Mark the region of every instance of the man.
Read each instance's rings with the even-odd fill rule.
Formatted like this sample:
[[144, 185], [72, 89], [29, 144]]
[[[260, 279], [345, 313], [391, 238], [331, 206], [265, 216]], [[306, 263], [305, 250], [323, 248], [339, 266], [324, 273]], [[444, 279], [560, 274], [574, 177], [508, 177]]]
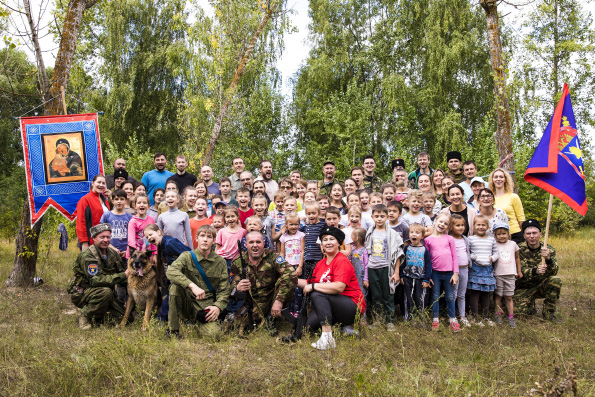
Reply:
[[118, 323], [124, 314], [124, 309], [116, 300], [115, 285], [126, 285], [129, 272], [117, 251], [110, 248], [111, 238], [111, 226], [107, 223], [101, 223], [89, 229], [94, 242], [88, 249], [79, 254], [73, 266], [74, 279], [68, 290], [73, 304], [82, 310], [79, 319], [79, 327], [84, 330], [91, 329], [91, 320], [103, 321], [105, 316], [109, 311], [109, 319]]
[[363, 167], [359, 166], [356, 166], [351, 169], [351, 174], [350, 172], [351, 178], [353, 178], [356, 182], [358, 186], [356, 190], [360, 190], [364, 188], [363, 183], [364, 175], [364, 171]]
[[203, 166], [201, 169], [201, 178], [205, 183], [207, 187], [208, 199], [212, 199], [216, 195], [220, 195], [221, 193], [219, 188], [219, 184], [216, 183], [212, 180], [213, 174], [212, 168], [209, 166]]
[[414, 171], [408, 174], [408, 179], [411, 185], [416, 189], [418, 188], [417, 181], [420, 175], [426, 174], [432, 176], [433, 170], [429, 167], [430, 163], [430, 155], [426, 152], [419, 152], [417, 159], [418, 168]]
[[462, 156], [460, 152], [456, 151], [451, 151], [447, 153], [447, 165], [448, 169], [446, 173], [448, 176], [452, 177], [455, 183], [457, 184], [465, 180], [465, 176], [461, 169]]
[[237, 190], [242, 186], [241, 179], [241, 175], [245, 168], [244, 160], [240, 157], [235, 157], [232, 161], [232, 168], [234, 169], [234, 173], [229, 176], [231, 183], [231, 198], [235, 198]]
[[401, 177], [397, 178], [397, 175], [401, 175], [403, 171], [404, 173], [405, 171], [405, 180], [406, 182], [407, 174], [405, 170], [405, 164], [404, 159], [400, 158], [396, 158], [391, 161], [391, 168], [393, 172], [393, 180], [395, 183], [399, 180], [403, 180]]
[[393, 171], [394, 183], [395, 183], [399, 181], [403, 181], [405, 184], [406, 187], [407, 185], [407, 176], [408, 176], [407, 172], [403, 169], [397, 169]]
[[[225, 309], [228, 303], [230, 293], [226, 260], [212, 251], [216, 235], [215, 229], [209, 225], [202, 225], [197, 232], [197, 248], [192, 251], [183, 252], [173, 263], [168, 266], [166, 276], [171, 282], [169, 293], [168, 329], [166, 336], [180, 337], [180, 320], [193, 322], [197, 321], [198, 332], [202, 336], [217, 337], [221, 330], [220, 325], [217, 321], [221, 311]], [[199, 265], [209, 282], [208, 284], [198, 269]], [[198, 264], [194, 261], [191, 252], [196, 256]], [[210, 292], [209, 284], [214, 289]]]
[[[234, 276], [232, 281], [231, 290], [236, 289], [240, 292], [250, 291], [253, 301], [253, 319], [258, 325], [270, 315], [276, 318], [281, 318], [281, 310], [291, 297], [297, 283], [297, 277], [284, 258], [272, 251], [264, 248], [264, 237], [259, 231], [251, 231], [246, 236], [246, 243], [247, 251], [243, 254], [247, 267], [247, 278], [242, 280], [242, 265], [239, 257], [234, 260], [231, 267], [231, 272]], [[239, 322], [242, 329], [248, 325], [248, 318], [246, 308], [240, 308], [238, 312]], [[271, 334], [275, 333], [273, 327]]]
[[[119, 170], [126, 170], [126, 162], [123, 158], [119, 158], [117, 159], [116, 159], [113, 165], [114, 169], [114, 171]], [[106, 178], [106, 186], [109, 191], [115, 187], [114, 182], [114, 176], [113, 174], [111, 175], [106, 175], [105, 180]], [[133, 176], [128, 174], [127, 181], [131, 182], [136, 186], [139, 182]]]
[[187, 158], [183, 155], [179, 155], [176, 158], [176, 165], [177, 172], [166, 180], [168, 181], [174, 181], [178, 187], [178, 189], [181, 195], [183, 194], [185, 189], [189, 186], [193, 186], [198, 181], [196, 176], [186, 172], [186, 169], [188, 165]]
[[[521, 270], [523, 277], [517, 280], [514, 300], [519, 312], [532, 315], [537, 313], [535, 299], [544, 299], [542, 315], [546, 320], [557, 321], [556, 310], [562, 284], [560, 278], [556, 276], [559, 268], [557, 263], [555, 248], [548, 244], [546, 248], [540, 240], [541, 236], [541, 225], [537, 220], [529, 219], [524, 222], [522, 228], [525, 241], [519, 244], [519, 255], [521, 263]], [[542, 258], [546, 260], [542, 266]]]
[[259, 166], [260, 176], [255, 180], [264, 180], [266, 187], [266, 194], [272, 202], [274, 200], [274, 196], [278, 189], [278, 183], [271, 178], [273, 173], [272, 168], [272, 164], [270, 160], [262, 160]]
[[149, 198], [151, 207], [155, 204], [153, 196], [154, 192], [157, 188], [165, 189], [165, 185], [168, 178], [174, 175], [171, 171], [166, 170], [167, 160], [165, 154], [158, 152], [154, 155], [154, 163], [155, 169], [147, 172], [143, 176], [141, 181], [146, 187], [147, 194]]
[[341, 180], [335, 179], [336, 168], [334, 162], [330, 161], [326, 161], [323, 165], [322, 172], [323, 170], [323, 180], [320, 180], [318, 185], [320, 194], [324, 194], [330, 197], [330, 192], [333, 184], [338, 183], [342, 184]]
[[[464, 199], [466, 203], [473, 195], [473, 191], [471, 187], [472, 180], [477, 176], [477, 166], [473, 160], [463, 162], [463, 173], [466, 179], [465, 181], [459, 183], [459, 186], [461, 186], [464, 192]], [[488, 183], [485, 183], [484, 187], [488, 187]]]
[[375, 192], [379, 192], [382, 185], [382, 180], [373, 174], [376, 166], [375, 158], [371, 155], [366, 155], [363, 159], [364, 176], [363, 181], [363, 187], [370, 189]]
[[[239, 187], [244, 187], [252, 191], [253, 184], [254, 180], [253, 174], [249, 171], [244, 171], [240, 174], [240, 178], [241, 186]], [[237, 189], [236, 192], [237, 194]]]

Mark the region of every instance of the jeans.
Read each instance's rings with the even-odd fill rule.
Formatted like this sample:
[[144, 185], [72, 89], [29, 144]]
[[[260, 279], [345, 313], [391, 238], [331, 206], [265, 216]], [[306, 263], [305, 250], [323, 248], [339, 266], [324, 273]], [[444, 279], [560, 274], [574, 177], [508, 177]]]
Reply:
[[445, 289], [444, 290], [447, 307], [448, 316], [451, 318], [455, 318], [455, 300], [454, 295], [455, 287], [450, 282], [450, 280], [453, 275], [453, 271], [432, 271], [432, 280], [434, 285], [432, 287], [432, 313], [434, 318], [438, 318], [439, 314], [439, 300], [441, 293], [441, 288]]
[[468, 281], [468, 275], [469, 267], [459, 267], [459, 283], [455, 287], [455, 298], [459, 314], [459, 316], [464, 317], [466, 316], [465, 308], [466, 304], [465, 298], [466, 298], [467, 285]]

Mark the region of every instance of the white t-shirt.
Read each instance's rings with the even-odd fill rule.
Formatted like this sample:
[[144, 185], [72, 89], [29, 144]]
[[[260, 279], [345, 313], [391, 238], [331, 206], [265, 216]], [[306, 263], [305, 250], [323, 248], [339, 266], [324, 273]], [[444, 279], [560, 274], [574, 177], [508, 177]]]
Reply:
[[519, 248], [516, 242], [510, 240], [505, 243], [497, 243], [497, 250], [499, 256], [498, 260], [494, 266], [494, 272], [495, 276], [516, 275], [517, 271], [515, 253], [519, 251]]
[[301, 248], [301, 242], [305, 237], [305, 233], [298, 230], [295, 235], [289, 235], [288, 233], [284, 233], [279, 240], [281, 244], [284, 244], [285, 248], [285, 259], [290, 265], [295, 266], [299, 266], [300, 262]]

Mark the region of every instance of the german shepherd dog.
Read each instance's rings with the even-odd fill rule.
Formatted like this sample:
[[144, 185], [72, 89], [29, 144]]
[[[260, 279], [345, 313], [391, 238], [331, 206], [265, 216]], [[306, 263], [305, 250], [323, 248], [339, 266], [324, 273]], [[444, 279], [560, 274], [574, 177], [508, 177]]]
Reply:
[[134, 251], [131, 255], [128, 262], [128, 268], [129, 272], [127, 288], [128, 296], [124, 317], [119, 325], [121, 327], [125, 325], [135, 305], [141, 310], [144, 310], [144, 319], [142, 329], [145, 330], [148, 326], [152, 310], [154, 306], [160, 307], [161, 302], [159, 302], [158, 285], [161, 285], [163, 277], [163, 270], [158, 268], [154, 268], [151, 262], [150, 257], [153, 251], [148, 250], [146, 251]]

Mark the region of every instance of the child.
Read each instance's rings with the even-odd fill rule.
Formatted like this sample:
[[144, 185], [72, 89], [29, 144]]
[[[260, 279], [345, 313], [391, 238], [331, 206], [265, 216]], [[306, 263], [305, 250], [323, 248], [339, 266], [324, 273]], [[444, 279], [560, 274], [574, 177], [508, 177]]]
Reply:
[[196, 199], [193, 210], [194, 210], [195, 216], [194, 218], [190, 219], [190, 226], [192, 239], [193, 249], [195, 249], [198, 247], [197, 234], [199, 228], [203, 225], [211, 225], [213, 222], [213, 220], [207, 217], [206, 213], [208, 206], [206, 197], [202, 196]]
[[[439, 331], [439, 300], [442, 287], [444, 290], [450, 324], [450, 329], [454, 332], [460, 332], [460, 326], [456, 318], [455, 309], [454, 289], [458, 282], [458, 261], [455, 242], [453, 237], [447, 234], [451, 220], [450, 214], [444, 213], [440, 213], [435, 220], [433, 233], [424, 240], [426, 248], [430, 250], [432, 269], [431, 281], [432, 285], [432, 311], [433, 317], [432, 326], [432, 330]], [[425, 288], [431, 286], [425, 282], [421, 285]]]
[[250, 192], [246, 187], [242, 187], [237, 190], [236, 195], [236, 200], [238, 203], [238, 208], [237, 206], [239, 216], [240, 226], [245, 228], [245, 220], [250, 216], [254, 215], [254, 210], [250, 206]]
[[[352, 243], [351, 235], [354, 229], [361, 227], [361, 210], [359, 205], [353, 205], [349, 210], [347, 216], [346, 214], [347, 220], [347, 226], [343, 230], [345, 237], [344, 244], [348, 245]], [[341, 223], [344, 222], [342, 217]]]
[[340, 210], [342, 216], [343, 215], [346, 214], [346, 206], [343, 200], [344, 195], [345, 197], [345, 192], [341, 184], [337, 183], [333, 183], [330, 193], [330, 205]]
[[[351, 251], [349, 258], [354, 268], [360, 288], [365, 297], [367, 296], [369, 283], [368, 278], [368, 252], [365, 246], [366, 233], [367, 233], [366, 229], [359, 227], [355, 227], [351, 232], [350, 237], [352, 241], [351, 246]], [[345, 232], [348, 229], [344, 229]]]
[[[155, 223], [154, 219], [146, 215], [149, 207], [149, 198], [145, 195], [139, 195], [134, 197], [134, 204], [137, 209], [137, 212], [128, 223], [128, 246], [126, 256], [127, 260], [134, 250], [146, 251], [146, 248], [144, 234], [145, 227]], [[155, 252], [155, 248], [152, 244], [149, 249]]]
[[304, 207], [306, 202], [305, 197], [305, 195], [307, 191], [307, 181], [302, 179], [299, 179], [295, 184], [295, 189], [297, 196], [296, 198], [302, 209], [306, 207]]
[[304, 209], [300, 211], [298, 211], [298, 215], [300, 218], [300, 220], [306, 220], [306, 217], [305, 204], [309, 202], [316, 202], [316, 196], [314, 192], [305, 192], [304, 197], [305, 203], [303, 203], [303, 207]]
[[[165, 194], [170, 191], [172, 191], [179, 195], [179, 190], [176, 182], [172, 180], [166, 182], [165, 189], [164, 199], [157, 208], [158, 214], [160, 215], [163, 213], [168, 211], [168, 207], [166, 202], [165, 201]], [[182, 203], [178, 203], [178, 208], [182, 208]]]
[[[296, 212], [287, 212], [285, 219], [284, 234], [279, 238], [280, 254], [294, 270], [294, 274], [298, 276], [302, 274], [304, 260], [305, 238], [305, 233], [299, 231], [300, 221]], [[301, 306], [302, 298], [302, 293], [301, 288], [295, 288], [293, 301], [290, 305], [290, 311], [296, 318]]]
[[369, 201], [370, 213], [372, 213], [373, 209], [376, 205], [382, 205], [383, 203], [383, 195], [378, 192], [374, 192], [369, 195]]
[[404, 246], [404, 260], [400, 268], [400, 273], [404, 290], [404, 316], [406, 321], [412, 320], [412, 314], [416, 314], [419, 316], [423, 313], [426, 289], [423, 285], [428, 285], [432, 274], [432, 268], [429, 250], [422, 243], [425, 233], [425, 227], [417, 223], [413, 223], [409, 229], [409, 238], [410, 244]]
[[146, 194], [146, 187], [143, 183], [138, 183], [134, 189], [134, 193], [135, 195], [142, 194]]
[[122, 184], [122, 190], [126, 191], [127, 197], [127, 203], [124, 209], [128, 213], [132, 215], [136, 215], [136, 211], [134, 207], [134, 184], [131, 182], [127, 181]]
[[442, 208], [442, 204], [436, 199], [436, 195], [433, 192], [430, 191], [422, 193], [423, 214], [427, 215], [430, 219], [433, 222], [437, 214]]
[[401, 202], [394, 200], [389, 202], [387, 207], [388, 211], [389, 226], [395, 231], [396, 231], [405, 243], [409, 240], [409, 228], [407, 224], [403, 221], [401, 216], [403, 210], [403, 206]]
[[466, 300], [465, 302], [468, 280], [468, 273], [471, 262], [468, 238], [464, 236], [465, 226], [465, 220], [460, 214], [452, 214], [451, 216], [450, 235], [454, 238], [459, 268], [459, 282], [454, 291], [456, 305], [460, 316], [460, 324], [466, 327], [472, 326], [466, 317]]
[[159, 214], [158, 210], [159, 206], [164, 199], [165, 195], [165, 190], [162, 188], [156, 188], [153, 194], [154, 203], [155, 204], [149, 208], [148, 215], [150, 216], [154, 219], [158, 219], [157, 218]]
[[259, 194], [254, 196], [252, 200], [252, 208], [254, 211], [254, 215], [259, 217], [261, 221], [261, 225], [269, 245], [271, 249], [273, 249], [272, 240], [272, 232], [274, 228], [274, 220], [268, 215], [267, 208], [267, 199], [263, 194]]
[[234, 205], [239, 207], [239, 203], [237, 202], [235, 198], [232, 198], [231, 193], [231, 181], [228, 177], [224, 177], [220, 179], [219, 186], [220, 191], [221, 201], [225, 201], [228, 204]]
[[306, 190], [310, 192], [313, 192], [317, 197], [319, 194], [318, 181], [314, 181], [308, 181], [307, 184]]
[[[473, 222], [474, 235], [468, 237], [470, 251], [473, 264], [469, 271], [468, 284], [470, 307], [475, 319], [480, 318], [479, 309], [479, 304], [481, 307], [481, 316], [488, 325], [492, 326], [496, 325], [488, 318], [489, 308], [490, 292], [495, 291], [496, 281], [494, 275], [492, 263], [498, 260], [497, 246], [496, 241], [493, 236], [488, 236], [486, 232], [489, 226], [489, 221], [484, 215], [477, 214]], [[477, 325], [481, 327], [485, 326], [481, 320]]]
[[317, 197], [317, 201], [319, 205], [319, 209], [321, 220], [325, 219], [326, 209], [331, 206], [330, 205], [330, 201], [329, 197], [323, 194], [322, 194]]
[[272, 241], [276, 243], [282, 234], [281, 230], [284, 225], [285, 220], [284, 219], [285, 215], [284, 208], [284, 200], [287, 196], [284, 190], [279, 190], [274, 194], [274, 199], [275, 209], [269, 211], [269, 216], [273, 219], [274, 223], [274, 228], [272, 232]]
[[[262, 225], [261, 218], [257, 215], [253, 215], [246, 219], [246, 227], [247, 233], [254, 231], [258, 231], [263, 235], [264, 243], [265, 248], [272, 249], [270, 242], [267, 237], [266, 232]], [[246, 237], [243, 237], [241, 241], [242, 252], [247, 252], [246, 241]]]
[[190, 218], [194, 218], [196, 215], [194, 208], [196, 201], [198, 197], [198, 193], [196, 189], [192, 186], [187, 186], [184, 190], [183, 203], [180, 210], [187, 213]]
[[[340, 228], [339, 224], [341, 219], [341, 213], [339, 209], [333, 206], [331, 206], [326, 209], [325, 221], [327, 225], [333, 227]], [[340, 248], [340, 252], [344, 254], [345, 256], [349, 256], [351, 251], [351, 238], [348, 243], [344, 241]], [[320, 244], [321, 243], [320, 238], [317, 242]]]
[[217, 233], [221, 230], [222, 230], [225, 225], [224, 215], [215, 214], [212, 218], [212, 222], [211, 227], [212, 225], [215, 229]]
[[[224, 217], [226, 226], [222, 229], [218, 231], [216, 238], [216, 253], [221, 256], [227, 261], [228, 271], [230, 270], [232, 261], [239, 255], [239, 251], [237, 242], [242, 240], [246, 235], [247, 233], [245, 229], [241, 227], [239, 220], [239, 210], [234, 206], [227, 206], [224, 211]], [[240, 189], [238, 189], [238, 196], [240, 193]], [[241, 203], [241, 199], [237, 201]]]
[[395, 192], [396, 192], [394, 200], [401, 202], [403, 205], [407, 199], [408, 192], [411, 190], [406, 186], [405, 181], [400, 180], [396, 182], [395, 187], [396, 187]]
[[112, 200], [114, 208], [109, 212], [103, 214], [100, 221], [102, 223], [109, 223], [112, 229], [111, 240], [111, 246], [123, 256], [124, 256], [127, 249], [128, 237], [128, 225], [132, 215], [128, 213], [124, 210], [127, 200], [127, 194], [123, 190], [119, 189], [113, 193]]
[[324, 221], [320, 219], [320, 208], [318, 203], [314, 202], [306, 203], [305, 212], [306, 210], [307, 223], [299, 229], [305, 234], [304, 261], [303, 270], [300, 278], [305, 279], [307, 275], [311, 275], [312, 272], [318, 261], [322, 260], [323, 256], [320, 246], [317, 242], [319, 238], [319, 232], [327, 225]]
[[166, 235], [176, 238], [189, 247], [193, 246], [189, 215], [187, 213], [180, 210], [178, 206], [180, 199], [178, 194], [175, 190], [166, 191], [165, 200], [168, 210], [168, 211], [160, 214], [158, 218], [157, 223], [160, 229]]
[[428, 216], [420, 212], [422, 205], [422, 192], [416, 189], [412, 189], [408, 195], [409, 208], [409, 212], [402, 217], [404, 222], [410, 225], [414, 223], [418, 223], [425, 227], [426, 227], [426, 234], [432, 233], [432, 222]]
[[371, 216], [371, 209], [369, 205], [370, 193], [371, 192], [367, 189], [363, 189], [359, 192], [360, 204], [362, 211], [362, 215], [367, 214]]
[[499, 258], [495, 266], [496, 290], [495, 295], [496, 319], [496, 323], [501, 324], [503, 311], [501, 305], [501, 300], [504, 296], [508, 314], [508, 322], [510, 327], [516, 328], [516, 323], [513, 311], [513, 298], [516, 279], [520, 279], [523, 275], [521, 269], [518, 244], [510, 239], [509, 230], [509, 226], [504, 223], [496, 223], [493, 229], [497, 244], [498, 254]]
[[400, 236], [391, 228], [387, 228], [386, 224], [388, 216], [388, 210], [386, 206], [379, 204], [373, 207], [372, 216], [374, 224], [367, 232], [365, 244], [368, 252], [369, 304], [373, 311], [384, 313], [388, 331], [395, 331], [393, 320], [395, 310], [394, 299], [395, 290], [400, 281], [399, 276], [399, 269], [403, 254], [403, 242]]
[[383, 200], [383, 204], [387, 207], [388, 203], [395, 200], [396, 190], [396, 186], [389, 182], [382, 185], [380, 192], [382, 194]]

